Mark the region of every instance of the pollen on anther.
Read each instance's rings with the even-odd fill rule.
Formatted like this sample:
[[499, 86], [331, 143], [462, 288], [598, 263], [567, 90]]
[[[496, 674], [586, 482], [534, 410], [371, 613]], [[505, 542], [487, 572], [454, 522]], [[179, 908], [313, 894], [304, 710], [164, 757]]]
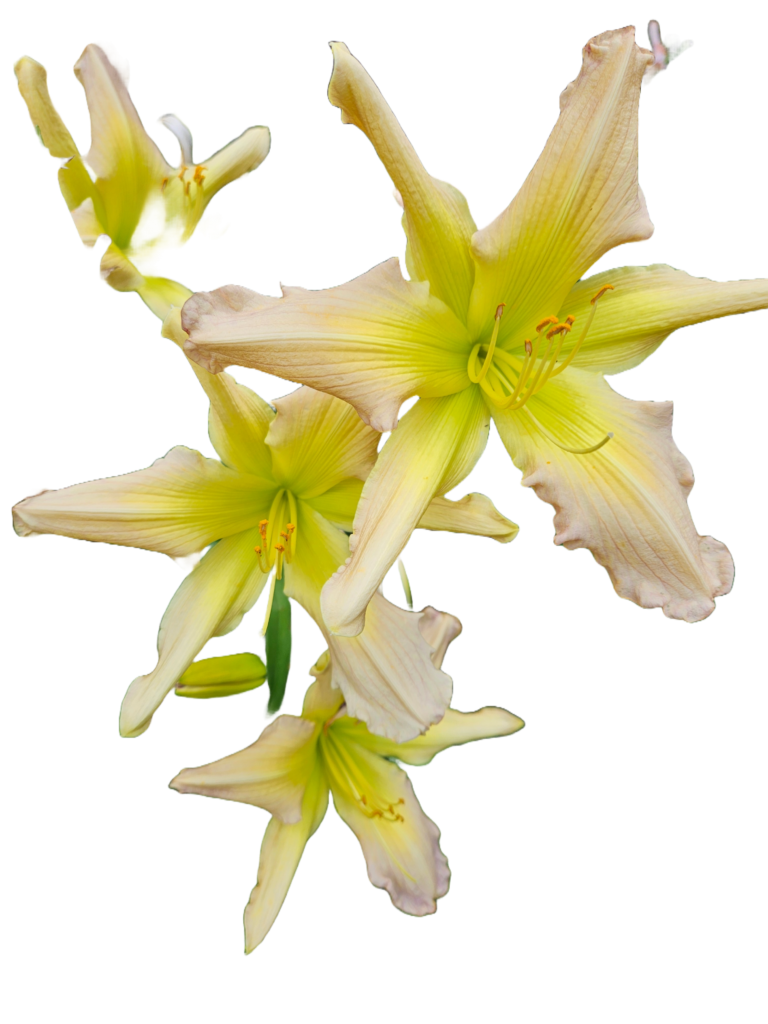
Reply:
[[552, 324], [557, 324], [558, 320], [557, 316], [550, 316], [545, 319], [539, 323], [536, 327], [536, 332], [540, 334], [545, 328]]
[[259, 556], [261, 556], [262, 552], [262, 548], [258, 545], [254, 547], [254, 552]]
[[574, 316], [570, 315], [565, 318], [565, 319], [564, 323], [568, 325], [569, 327], [573, 325], [574, 324], [576, 319]]
[[615, 290], [613, 285], [608, 284], [602, 287], [590, 301], [590, 304], [594, 305], [608, 290]]

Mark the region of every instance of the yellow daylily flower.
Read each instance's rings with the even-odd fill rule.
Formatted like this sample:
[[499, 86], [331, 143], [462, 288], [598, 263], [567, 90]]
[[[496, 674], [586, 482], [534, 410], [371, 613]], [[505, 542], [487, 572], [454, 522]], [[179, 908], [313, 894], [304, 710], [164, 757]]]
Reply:
[[[319, 606], [321, 588], [349, 552], [348, 536], [364, 481], [375, 461], [379, 434], [364, 424], [346, 402], [304, 387], [270, 405], [225, 374], [214, 376], [194, 367], [210, 401], [209, 434], [221, 462], [184, 447], [176, 447], [145, 470], [43, 493], [24, 500], [14, 508], [14, 524], [18, 534], [52, 533], [92, 541], [102, 541], [184, 556], [212, 545], [175, 594], [160, 624], [157, 665], [150, 674], [138, 677], [128, 689], [121, 709], [120, 730], [124, 736], [138, 736], [149, 726], [153, 714], [211, 637], [231, 632], [256, 601], [272, 572], [284, 579], [285, 593], [303, 606], [326, 634], [334, 663], [334, 678], [351, 712], [377, 732], [400, 741], [413, 738], [441, 718], [451, 698], [451, 678], [434, 665], [434, 652], [423, 634], [432, 609], [416, 613], [397, 608], [377, 593], [372, 601], [366, 630], [354, 641], [328, 636]], [[518, 531], [483, 495], [473, 494], [458, 502], [439, 497], [425, 513], [421, 527], [484, 535], [507, 543]], [[164, 333], [184, 339], [171, 315]]]
[[[331, 660], [327, 651], [311, 672], [317, 678], [307, 691], [301, 717], [282, 715], [270, 724], [255, 743], [239, 752], [202, 767], [184, 769], [169, 785], [178, 791], [238, 801], [266, 809], [272, 814], [262, 844], [257, 880], [244, 913], [246, 954], [262, 943], [278, 915], [306, 845], [323, 820], [331, 792], [336, 810], [360, 841], [372, 884], [387, 891], [395, 907], [417, 917], [435, 913], [437, 900], [448, 892], [450, 870], [439, 845], [440, 831], [421, 809], [407, 775], [392, 759], [414, 765], [428, 764], [439, 751], [478, 739], [509, 735], [524, 727], [522, 719], [498, 707], [489, 707], [467, 714], [449, 708], [442, 720], [423, 735], [403, 744], [372, 735], [363, 723], [350, 714], [333, 682]], [[425, 632], [437, 653], [438, 665], [454, 633], [450, 616], [434, 613]]]
[[[382, 431], [394, 430], [366, 483], [354, 523], [351, 560], [325, 587], [321, 606], [331, 632], [351, 636], [363, 629], [366, 605], [435, 494], [445, 492], [469, 473], [484, 449], [491, 417], [525, 484], [555, 507], [556, 545], [587, 547], [607, 570], [618, 593], [644, 607], [661, 607], [668, 616], [694, 622], [712, 613], [715, 597], [730, 591], [733, 562], [724, 544], [696, 532], [686, 500], [694, 479], [689, 464], [672, 441], [672, 404], [630, 401], [613, 392], [602, 376], [637, 365], [677, 328], [709, 319], [768, 307], [768, 280], [715, 283], [663, 266], [622, 269], [581, 281], [586, 271], [611, 247], [649, 237], [653, 230], [637, 180], [637, 110], [641, 81], [653, 55], [635, 45], [632, 27], [597, 35], [584, 47], [582, 72], [562, 93], [560, 117], [540, 157], [514, 201], [493, 223], [478, 232], [463, 195], [429, 175], [370, 76], [342, 43], [331, 44], [335, 62], [328, 95], [343, 117], [366, 134], [393, 180], [402, 203], [410, 281], [404, 279], [395, 259], [344, 285], [319, 292], [289, 287], [278, 300], [232, 286], [191, 297], [182, 308], [188, 354], [214, 373], [233, 363], [261, 369], [326, 391], [352, 404], [367, 423]], [[414, 394], [421, 398], [397, 423], [399, 406]]]
[[93, 245], [100, 236], [107, 235], [112, 243], [102, 259], [101, 272], [111, 286], [120, 291], [137, 291], [152, 309], [176, 298], [180, 306], [186, 296], [172, 280], [143, 276], [131, 261], [161, 240], [187, 241], [212, 198], [223, 186], [260, 166], [270, 150], [270, 131], [262, 126], [252, 127], [202, 163], [194, 162], [191, 131], [173, 114], [160, 119], [177, 137], [181, 150], [181, 165], [172, 167], [146, 132], [123, 81], [100, 47], [90, 44], [73, 68], [85, 91], [91, 122], [91, 149], [82, 156], [51, 101], [44, 66], [25, 56], [14, 65], [19, 87], [39, 136], [51, 155], [66, 160], [59, 172], [59, 184], [83, 243]]

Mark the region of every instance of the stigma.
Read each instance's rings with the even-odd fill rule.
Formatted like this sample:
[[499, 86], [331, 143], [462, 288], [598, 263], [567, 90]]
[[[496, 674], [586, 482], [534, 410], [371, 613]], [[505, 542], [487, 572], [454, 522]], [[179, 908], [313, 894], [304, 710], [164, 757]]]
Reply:
[[291, 492], [283, 488], [277, 492], [271, 506], [268, 518], [262, 519], [259, 523], [260, 542], [253, 549], [257, 556], [259, 567], [263, 573], [269, 574], [274, 567], [277, 580], [282, 579], [284, 565], [291, 562], [295, 556], [297, 537], [297, 507], [295, 498]]

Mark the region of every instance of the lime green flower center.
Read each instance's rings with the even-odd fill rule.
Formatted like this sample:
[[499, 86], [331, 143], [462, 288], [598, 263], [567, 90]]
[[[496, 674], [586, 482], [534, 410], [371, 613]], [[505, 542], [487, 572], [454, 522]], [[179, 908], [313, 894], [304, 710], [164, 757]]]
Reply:
[[[356, 804], [365, 816], [395, 823], [401, 823], [405, 820], [398, 808], [404, 804], [403, 798], [390, 798], [376, 791], [376, 780], [369, 776], [364, 762], [354, 756], [343, 739], [334, 734], [333, 719], [325, 723], [321, 734], [319, 746], [331, 786], [352, 802]], [[344, 707], [334, 717], [344, 713]], [[360, 722], [361, 730], [364, 725]]]
[[283, 488], [276, 493], [271, 506], [268, 518], [260, 521], [259, 526], [261, 541], [254, 549], [262, 572], [268, 574], [274, 566], [276, 570], [276, 579], [281, 580], [284, 564], [291, 562], [295, 556], [297, 540], [297, 524], [298, 520], [296, 499], [290, 490]]

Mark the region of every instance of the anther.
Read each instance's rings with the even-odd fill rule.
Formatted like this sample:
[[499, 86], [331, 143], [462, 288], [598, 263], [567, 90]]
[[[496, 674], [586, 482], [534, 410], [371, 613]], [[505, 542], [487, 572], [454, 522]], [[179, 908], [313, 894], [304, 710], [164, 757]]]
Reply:
[[539, 323], [536, 327], [536, 332], [540, 334], [545, 328], [552, 324], [557, 324], [559, 319], [555, 316], [550, 316], [545, 319]]
[[495, 320], [498, 321], [500, 320], [504, 310], [506, 303], [500, 303], [497, 307], [495, 314]]
[[528, 355], [531, 355], [532, 351], [532, 344], [530, 340], [526, 339], [525, 342], [525, 350]]
[[615, 290], [613, 285], [608, 284], [602, 287], [594, 297], [590, 300], [590, 304], [593, 305], [609, 290]]
[[565, 319], [564, 323], [570, 327], [571, 326], [575, 323], [576, 318], [574, 316], [570, 315], [565, 318]]

